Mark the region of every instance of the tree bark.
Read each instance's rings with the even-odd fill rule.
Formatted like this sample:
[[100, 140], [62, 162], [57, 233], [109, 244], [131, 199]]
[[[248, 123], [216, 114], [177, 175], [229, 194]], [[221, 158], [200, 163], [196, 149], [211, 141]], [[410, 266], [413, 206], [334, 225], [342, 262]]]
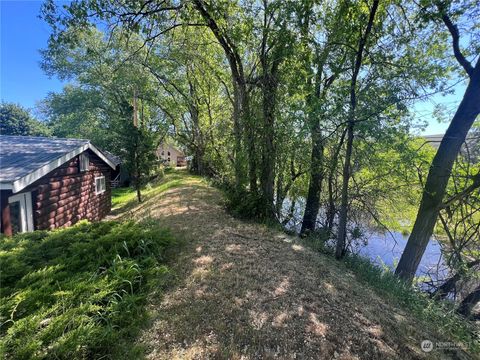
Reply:
[[262, 163], [260, 183], [265, 210], [265, 218], [275, 218], [274, 199], [275, 164], [276, 160], [275, 147], [274, 141], [275, 137], [275, 111], [276, 101], [277, 83], [275, 78], [275, 74], [265, 74], [263, 89], [263, 118], [264, 122], [263, 133], [263, 142]]
[[309, 185], [304, 214], [300, 234], [305, 235], [315, 230], [317, 218], [320, 206], [320, 200], [321, 188], [323, 180], [323, 158], [324, 150], [323, 139], [320, 122], [321, 121], [317, 120], [312, 130], [312, 142], [311, 165]]
[[[449, 278], [431, 294], [431, 297], [434, 298], [444, 299], [449, 293], [453, 291], [456, 287], [457, 282], [462, 279], [462, 276], [464, 276], [465, 271], [461, 270], [456, 273], [451, 277]], [[479, 259], [466, 263], [466, 270], [471, 269], [471, 268], [480, 264], [480, 259]]]
[[476, 305], [476, 304], [480, 302], [480, 284], [476, 289], [465, 298], [460, 304], [457, 310], [458, 313], [468, 318], [471, 314], [473, 309]]
[[336, 178], [336, 172], [340, 150], [343, 146], [344, 140], [346, 135], [346, 131], [343, 131], [341, 137], [336, 150], [333, 155], [330, 166], [328, 180], [328, 205], [326, 215], [326, 227], [329, 234], [332, 234], [336, 210], [335, 207], [334, 194], [333, 183]]
[[354, 131], [354, 122], [350, 120], [347, 129], [347, 137], [346, 150], [345, 161], [343, 169], [342, 181], [341, 204], [339, 218], [339, 222], [335, 255], [337, 259], [339, 259], [344, 256], [345, 251], [346, 233], [347, 222], [348, 212], [348, 185], [351, 173], [350, 172], [352, 149], [353, 149]]
[[408, 282], [412, 281], [430, 238], [437, 220], [453, 165], [463, 143], [473, 123], [480, 112], [480, 61], [477, 62], [461, 102], [441, 142], [438, 150], [431, 164], [424, 188], [420, 205], [413, 229], [395, 272], [399, 277]]

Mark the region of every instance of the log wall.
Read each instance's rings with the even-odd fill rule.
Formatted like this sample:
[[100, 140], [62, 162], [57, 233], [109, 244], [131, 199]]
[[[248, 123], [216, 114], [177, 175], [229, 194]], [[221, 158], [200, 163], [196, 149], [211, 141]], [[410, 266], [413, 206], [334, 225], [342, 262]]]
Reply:
[[[40, 230], [71, 226], [80, 220], [85, 219], [92, 221], [98, 221], [107, 215], [111, 208], [111, 195], [110, 180], [111, 168], [92, 152], [87, 150], [90, 161], [89, 171], [79, 172], [79, 160], [78, 156], [49, 173], [27, 188], [26, 191], [32, 191], [32, 200], [35, 229]], [[106, 191], [101, 194], [95, 194], [95, 178], [99, 176], [105, 176]]]
[[8, 190], [1, 190], [0, 193], [0, 232], [8, 236], [12, 236], [12, 228], [10, 220], [10, 212], [9, 207], [8, 198], [12, 193], [12, 191]]

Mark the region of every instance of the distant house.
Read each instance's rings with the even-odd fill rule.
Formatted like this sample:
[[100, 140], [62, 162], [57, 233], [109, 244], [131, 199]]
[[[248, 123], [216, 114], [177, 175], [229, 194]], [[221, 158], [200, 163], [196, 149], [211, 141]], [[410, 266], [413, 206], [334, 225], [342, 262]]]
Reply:
[[[469, 156], [474, 156], [475, 151], [478, 147], [478, 136], [471, 133], [467, 135], [467, 136], [460, 150], [461, 154], [469, 154]], [[425, 142], [429, 144], [437, 151], [445, 135], [446, 134], [436, 134], [434, 135], [424, 135]]]
[[111, 190], [110, 183], [112, 172], [116, 170], [117, 165], [112, 158], [86, 140], [15, 136], [0, 136], [0, 190], [1, 232], [7, 235], [21, 232], [70, 226], [83, 219], [94, 221], [99, 220], [109, 213], [111, 206]]
[[157, 150], [157, 158], [162, 161], [169, 164], [171, 166], [175, 166], [179, 167], [182, 166], [186, 166], [186, 162], [185, 155], [182, 151], [170, 144], [161, 143]]
[[423, 137], [427, 143], [428, 143], [433, 147], [436, 149], [438, 149], [443, 138], [444, 134], [437, 134], [433, 135], [424, 135]]

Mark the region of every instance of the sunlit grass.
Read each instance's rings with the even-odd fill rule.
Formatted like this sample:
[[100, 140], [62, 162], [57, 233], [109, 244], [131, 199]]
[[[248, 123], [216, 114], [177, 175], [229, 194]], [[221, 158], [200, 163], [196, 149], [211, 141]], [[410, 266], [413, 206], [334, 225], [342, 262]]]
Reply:
[[[173, 188], [188, 184], [192, 180], [198, 181], [201, 179], [197, 176], [189, 175], [185, 170], [173, 170], [166, 174], [161, 180], [148, 184], [142, 188], [141, 192], [143, 200], [147, 200], [168, 190]], [[116, 210], [128, 208], [138, 203], [136, 190], [131, 187], [112, 189], [112, 209]]]

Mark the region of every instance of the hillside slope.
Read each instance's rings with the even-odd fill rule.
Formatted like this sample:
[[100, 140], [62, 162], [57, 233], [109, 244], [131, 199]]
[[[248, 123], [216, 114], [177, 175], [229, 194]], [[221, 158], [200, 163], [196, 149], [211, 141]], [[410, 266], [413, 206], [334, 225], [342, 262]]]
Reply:
[[167, 177], [166, 183], [171, 182], [170, 189], [156, 195], [152, 193], [144, 203], [122, 212], [122, 217], [154, 217], [164, 226], [168, 226], [188, 244], [176, 261], [177, 280], [166, 296], [151, 298], [150, 305], [153, 321], [138, 341], [145, 346], [148, 359], [268, 359], [272, 358], [293, 359], [467, 359], [473, 356], [462, 352], [446, 353], [435, 350], [429, 353], [423, 352], [420, 347], [422, 340], [449, 341], [433, 329], [381, 297], [356, 279], [355, 275], [331, 258], [314, 252], [298, 243], [296, 239], [261, 225], [243, 222], [227, 214], [224, 209], [222, 194], [199, 178], [179, 174]]

